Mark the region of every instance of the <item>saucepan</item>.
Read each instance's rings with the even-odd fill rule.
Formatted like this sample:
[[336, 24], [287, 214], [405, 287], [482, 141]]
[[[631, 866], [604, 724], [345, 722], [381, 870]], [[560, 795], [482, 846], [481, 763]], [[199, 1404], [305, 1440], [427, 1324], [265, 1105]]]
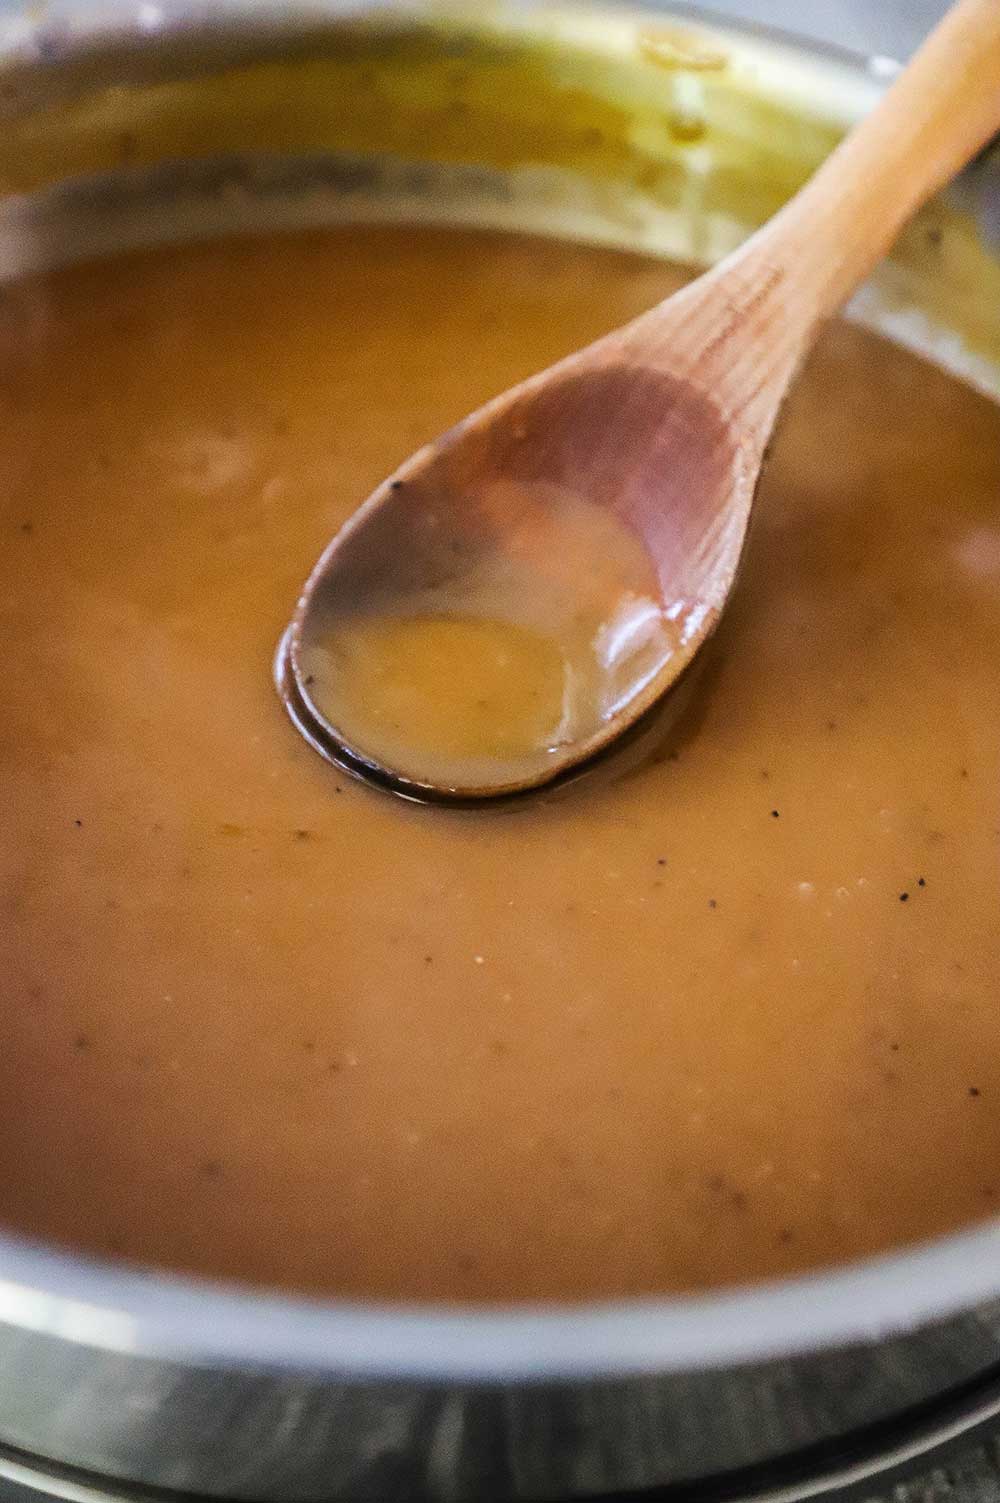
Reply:
[[[75, 1256], [71, 1252], [0, 1234], [0, 1471], [70, 1497], [172, 1493], [250, 1500], [543, 1500], [666, 1488], [665, 1496], [802, 1495], [906, 1456], [1000, 1408], [1000, 1228], [991, 1224], [898, 1254], [787, 1281], [702, 1295], [564, 1307], [449, 1308], [307, 1301]], [[775, 210], [886, 85], [893, 66], [665, 10], [494, 2], [481, 10], [317, 0], [308, 5], [136, 1], [128, 6], [35, 5], [0, 21], [0, 275], [158, 240], [342, 219], [457, 222], [570, 236], [701, 264], [717, 259]], [[1000, 397], [1000, 160], [989, 152], [908, 228], [890, 260], [854, 300], [849, 313]]]

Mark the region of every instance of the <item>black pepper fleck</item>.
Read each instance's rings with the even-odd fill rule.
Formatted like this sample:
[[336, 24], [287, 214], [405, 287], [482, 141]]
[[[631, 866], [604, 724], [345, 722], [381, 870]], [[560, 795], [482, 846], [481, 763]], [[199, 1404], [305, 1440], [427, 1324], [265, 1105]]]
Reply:
[[390, 482], [389, 488], [393, 491], [398, 491], [402, 489], [404, 484], [403, 480], [395, 479]]
[[48, 63], [59, 63], [59, 55], [62, 48], [62, 38], [58, 36], [45, 36], [43, 32], [36, 41], [35, 46], [38, 50], [39, 56]]
[[657, 860], [657, 865], [661, 867], [666, 866], [667, 862], [665, 857], [658, 857]]
[[78, 818], [73, 821], [76, 828], [82, 828], [83, 824], [83, 820]]
[[771, 809], [771, 817], [775, 819], [779, 818], [781, 813], [776, 809]]
[[315, 678], [313, 674], [309, 674], [305, 676], [303, 681], [306, 686], [311, 686], [315, 682]]
[[923, 888], [927, 885], [926, 884], [925, 878], [921, 876], [918, 880], [917, 886]]
[[903, 903], [907, 902], [909, 898], [909, 893], [906, 891], [899, 893], [899, 901]]
[[969, 1097], [976, 1098], [980, 1097], [981, 1093], [980, 1089], [974, 1086], [970, 1086], [968, 1091]]
[[717, 907], [717, 900], [714, 898], [710, 898], [708, 901], [708, 907], [714, 911]]
[[307, 829], [296, 829], [294, 832], [294, 837], [296, 841], [305, 841], [311, 838], [313, 832]]

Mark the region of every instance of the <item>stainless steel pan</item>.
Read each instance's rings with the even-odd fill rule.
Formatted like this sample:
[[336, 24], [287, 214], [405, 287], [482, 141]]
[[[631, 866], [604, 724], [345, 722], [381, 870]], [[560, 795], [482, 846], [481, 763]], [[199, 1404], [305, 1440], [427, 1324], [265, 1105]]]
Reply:
[[[817, 1276], [690, 1299], [651, 1299], [569, 1308], [441, 1309], [307, 1302], [94, 1261], [0, 1236], [0, 1469], [71, 1467], [115, 1483], [245, 1499], [486, 1500], [565, 1498], [714, 1479], [715, 1490], [746, 1491], [836, 1470], [845, 1448], [902, 1447], [990, 1408], [1000, 1379], [1000, 1235], [994, 1224], [925, 1247]], [[559, 10], [502, 0], [480, 14], [324, 1], [304, 8], [143, 0], [131, 6], [36, 9], [0, 23], [0, 275], [149, 241], [340, 218], [430, 219], [536, 229], [701, 261], [720, 255], [775, 209], [884, 84], [888, 66], [657, 12]], [[1000, 166], [988, 154], [906, 233], [892, 260], [854, 302], [853, 314], [934, 355], [1000, 398]], [[650, 24], [677, 59], [661, 68], [637, 40]], [[961, 246], [961, 258], [941, 255], [943, 240]], [[569, 120], [566, 85], [582, 103]], [[961, 259], [965, 284], [947, 280]]]

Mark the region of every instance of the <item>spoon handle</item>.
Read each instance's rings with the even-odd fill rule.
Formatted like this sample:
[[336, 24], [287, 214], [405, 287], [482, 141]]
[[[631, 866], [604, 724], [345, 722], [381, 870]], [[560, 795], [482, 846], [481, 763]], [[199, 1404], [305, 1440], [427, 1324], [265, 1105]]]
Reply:
[[800, 193], [743, 250], [758, 274], [769, 267], [786, 271], [790, 282], [786, 294], [801, 301], [799, 312], [807, 334], [834, 311], [886, 253], [905, 221], [1000, 129], [1000, 0], [957, 0], [877, 106], [837, 148]]

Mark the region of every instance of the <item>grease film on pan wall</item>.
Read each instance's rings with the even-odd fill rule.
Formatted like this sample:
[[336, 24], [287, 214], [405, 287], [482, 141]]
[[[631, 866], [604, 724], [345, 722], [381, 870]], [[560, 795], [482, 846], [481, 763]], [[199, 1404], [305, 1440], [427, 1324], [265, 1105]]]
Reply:
[[651, 0], [223, 0], [0, 2], [0, 1035], [0, 1503], [537, 1503], [1000, 1498], [1000, 0], [660, 5]]

